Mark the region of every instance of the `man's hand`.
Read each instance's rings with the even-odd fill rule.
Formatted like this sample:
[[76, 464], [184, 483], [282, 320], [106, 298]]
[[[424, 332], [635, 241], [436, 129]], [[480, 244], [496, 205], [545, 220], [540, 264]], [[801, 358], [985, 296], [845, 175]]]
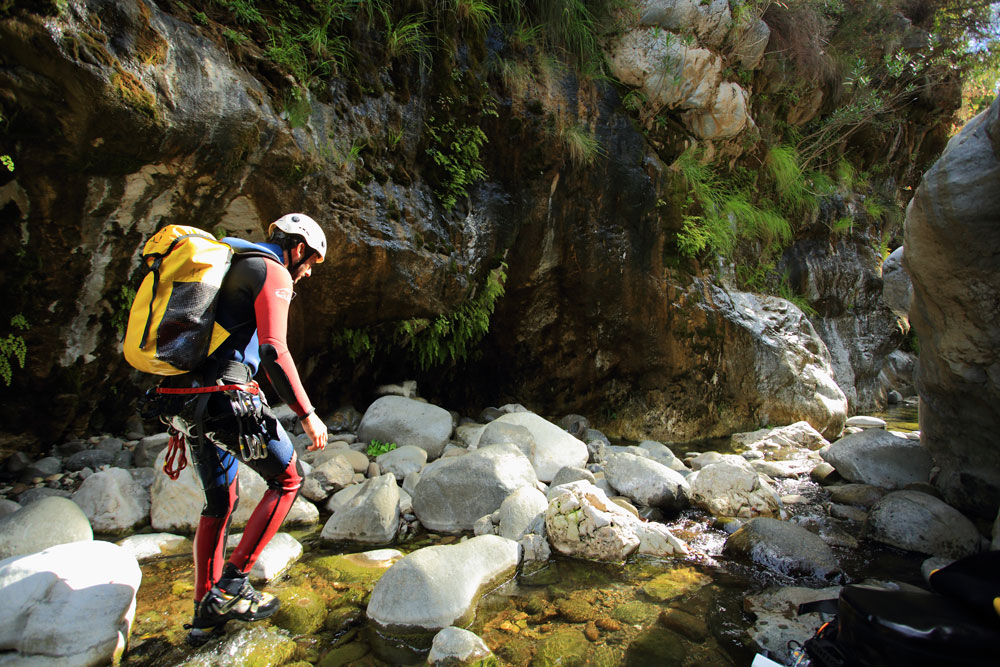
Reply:
[[326, 426], [316, 413], [314, 411], [300, 420], [305, 433], [310, 439], [312, 444], [306, 448], [310, 451], [321, 450], [325, 448], [328, 438], [328, 431]]

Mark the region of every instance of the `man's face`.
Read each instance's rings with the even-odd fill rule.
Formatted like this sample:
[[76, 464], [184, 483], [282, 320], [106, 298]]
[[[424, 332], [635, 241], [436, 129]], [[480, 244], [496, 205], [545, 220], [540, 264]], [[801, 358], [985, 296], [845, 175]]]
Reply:
[[[292, 275], [293, 283], [297, 283], [298, 281], [311, 275], [312, 269], [320, 259], [317, 254], [312, 253], [309, 258], [295, 269]], [[300, 243], [291, 249], [291, 263], [293, 266], [301, 260], [303, 256], [311, 252], [304, 244]]]

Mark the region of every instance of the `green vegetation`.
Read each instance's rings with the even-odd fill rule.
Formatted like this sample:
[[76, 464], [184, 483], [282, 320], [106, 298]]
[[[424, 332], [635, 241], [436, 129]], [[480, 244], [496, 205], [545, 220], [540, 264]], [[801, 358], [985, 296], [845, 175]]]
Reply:
[[122, 285], [117, 295], [113, 298], [112, 308], [111, 323], [118, 333], [119, 338], [123, 338], [128, 321], [130, 310], [136, 294], [136, 290], [127, 285]]
[[504, 293], [504, 284], [506, 280], [506, 264], [502, 262], [499, 267], [491, 271], [479, 293], [464, 302], [452, 313], [439, 315], [432, 319], [423, 318], [407, 320], [397, 323], [387, 336], [373, 328], [368, 330], [346, 329], [336, 334], [332, 341], [333, 345], [344, 349], [350, 358], [356, 360], [364, 356], [372, 360], [378, 350], [401, 348], [406, 350], [419, 368], [423, 370], [466, 359], [489, 330], [491, 317], [497, 301]]
[[[0, 339], [0, 377], [7, 386], [11, 385], [13, 377], [13, 362], [16, 362], [19, 368], [23, 369], [26, 361], [27, 345], [22, 335], [11, 332]], [[30, 326], [22, 314], [17, 314], [10, 319], [10, 326], [14, 329], [24, 331], [28, 330]]]
[[395, 450], [397, 446], [396, 442], [389, 443], [385, 443], [378, 440], [372, 440], [367, 446], [365, 452], [370, 457], [377, 457], [382, 454]]
[[[487, 141], [486, 133], [477, 125], [470, 123], [468, 119], [457, 118], [456, 109], [468, 106], [469, 100], [465, 97], [456, 101], [449, 96], [438, 97], [437, 104], [441, 115], [431, 116], [425, 125], [431, 145], [426, 151], [433, 161], [444, 173], [442, 186], [437, 192], [439, 199], [446, 210], [453, 208], [459, 199], [467, 195], [468, 188], [486, 176], [483, 160], [482, 149]], [[484, 97], [481, 113], [487, 116], [496, 116], [495, 104], [490, 97]]]

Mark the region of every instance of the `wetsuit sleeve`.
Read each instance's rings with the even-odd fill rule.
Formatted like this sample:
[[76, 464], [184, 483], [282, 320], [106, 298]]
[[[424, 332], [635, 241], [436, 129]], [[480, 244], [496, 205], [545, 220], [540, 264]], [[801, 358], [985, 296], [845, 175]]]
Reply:
[[291, 276], [285, 268], [271, 261], [265, 261], [267, 271], [263, 285], [254, 302], [261, 363], [270, 381], [282, 400], [286, 402], [300, 418], [312, 412], [313, 408], [303, 387], [286, 341], [288, 312], [293, 290]]

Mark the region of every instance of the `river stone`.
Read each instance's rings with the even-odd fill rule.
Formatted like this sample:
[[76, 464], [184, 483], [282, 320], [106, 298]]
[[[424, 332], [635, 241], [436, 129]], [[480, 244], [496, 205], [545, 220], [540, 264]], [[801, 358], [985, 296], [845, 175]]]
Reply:
[[828, 440], [806, 421], [801, 421], [786, 426], [759, 430], [751, 432], [732, 434], [732, 442], [748, 449], [756, 451], [802, 449], [813, 451], [818, 450], [830, 444]]
[[150, 494], [136, 483], [128, 471], [120, 468], [110, 468], [96, 473], [84, 480], [71, 499], [84, 511], [91, 523], [92, 528], [99, 533], [118, 534], [128, 531], [145, 522], [148, 518], [150, 506]]
[[864, 429], [886, 429], [886, 421], [880, 418], [876, 417], [861, 415], [856, 415], [848, 419], [845, 425], [847, 427], [856, 427]]
[[864, 484], [844, 484], [826, 487], [832, 501], [836, 503], [869, 509], [877, 503], [880, 499], [886, 495], [886, 491], [880, 487]]
[[959, 558], [976, 553], [980, 548], [981, 538], [975, 525], [959, 511], [933, 496], [916, 491], [904, 490], [889, 493], [872, 507], [865, 527], [866, 535], [872, 539], [899, 548], [931, 555]]
[[924, 483], [928, 481], [933, 463], [930, 455], [920, 442], [898, 437], [880, 429], [866, 429], [835, 441], [830, 447], [821, 453], [824, 459], [836, 468], [839, 475], [852, 482], [868, 484], [890, 489], [900, 488], [913, 483]]
[[537, 445], [531, 431], [521, 425], [509, 423], [499, 419], [491, 422], [484, 427], [474, 447], [484, 447], [495, 444], [514, 444], [529, 458]]
[[580, 440], [570, 435], [556, 425], [533, 413], [524, 411], [508, 413], [499, 417], [490, 424], [499, 423], [524, 427], [531, 435], [533, 443], [529, 443], [530, 451], [526, 454], [535, 470], [538, 480], [549, 483], [560, 469], [565, 466], [585, 467], [589, 456], [586, 445]]
[[749, 518], [759, 516], [777, 516], [780, 512], [780, 500], [775, 490], [754, 470], [744, 465], [736, 465], [726, 462], [709, 465], [694, 473], [690, 479], [690, 499], [692, 504], [703, 509], [716, 516]]
[[412, 445], [425, 450], [429, 460], [439, 458], [453, 430], [452, 416], [447, 410], [430, 404], [398, 396], [384, 396], [373, 402], [366, 411], [361, 421], [357, 434], [360, 441], [369, 442], [376, 440], [388, 443], [396, 443], [398, 447]]
[[609, 499], [602, 490], [586, 481], [579, 481], [556, 487], [545, 512], [545, 532], [552, 548], [565, 555], [583, 559], [610, 562], [621, 562], [635, 551], [658, 556], [687, 553], [687, 547], [662, 524], [643, 521]]
[[185, 660], [179, 667], [245, 667], [269, 665], [290, 665], [299, 645], [284, 630], [265, 624], [253, 623], [230, 632], [212, 645], [210, 650], [196, 652]]
[[22, 508], [22, 505], [12, 500], [4, 498], [0, 498], [0, 518], [2, 518], [12, 514]]
[[467, 423], [456, 426], [455, 433], [456, 440], [462, 443], [467, 449], [474, 448], [481, 437], [482, 432], [486, 429], [486, 425], [475, 423]]
[[410, 554], [392, 565], [374, 586], [366, 612], [369, 619], [391, 634], [443, 629], [452, 625], [466, 626], [474, 616], [476, 605], [483, 594], [513, 576], [518, 564], [519, 550], [517, 542], [493, 535], [483, 535], [455, 544], [426, 547]]
[[671, 469], [679, 472], [688, 470], [682, 460], [677, 457], [670, 448], [663, 444], [652, 440], [647, 440], [639, 443], [638, 447], [648, 453], [647, 457]]
[[687, 481], [681, 474], [654, 460], [625, 453], [609, 454], [604, 470], [606, 479], [619, 493], [644, 506], [661, 508], [669, 511], [682, 509], [688, 506], [689, 489]]
[[385, 474], [378, 477], [369, 479], [362, 483], [358, 492], [352, 497], [329, 518], [321, 533], [321, 539], [333, 541], [348, 541], [375, 544], [385, 544], [393, 541], [399, 526], [399, 489], [393, 474]]
[[116, 543], [141, 563], [167, 556], [171, 556], [183, 554], [190, 554], [193, 547], [192, 541], [183, 536], [167, 533], [132, 534]]
[[802, 576], [825, 580], [830, 580], [840, 575], [840, 568], [836, 558], [828, 545], [820, 538], [801, 526], [788, 522], [770, 518], [759, 517], [751, 520], [726, 539], [723, 554], [745, 558], [774, 572], [790, 576]]
[[507, 496], [519, 488], [526, 486], [534, 488], [537, 480], [530, 461], [515, 445], [507, 444], [480, 448], [464, 456], [438, 460], [424, 469], [412, 493], [413, 511], [425, 527], [431, 530], [454, 532], [471, 530], [478, 518], [497, 511]]
[[71, 500], [60, 497], [47, 497], [23, 506], [21, 509], [0, 519], [0, 559], [35, 553], [56, 545], [93, 540], [93, 531], [88, 519], [80, 507]]
[[997, 269], [1000, 235], [997, 216], [1000, 206], [1000, 98], [995, 98], [988, 109], [967, 123], [950, 141], [937, 162], [924, 174], [906, 212], [903, 263], [913, 282], [914, 295], [909, 312], [911, 324], [920, 341], [918, 390], [921, 398], [920, 417], [922, 442], [941, 470], [934, 481], [948, 503], [969, 515], [991, 520], [1000, 505], [1000, 449], [996, 445], [1000, 426], [1000, 346], [1000, 273]]
[[53, 456], [49, 456], [30, 463], [24, 468], [22, 478], [29, 480], [36, 477], [44, 478], [62, 472], [63, 464], [59, 458]]
[[832, 617], [816, 612], [801, 614], [797, 610], [800, 604], [822, 600], [838, 599], [841, 587], [835, 586], [817, 589], [798, 587], [784, 587], [746, 596], [744, 600], [744, 608], [756, 617], [755, 623], [749, 630], [750, 637], [760, 649], [782, 664], [790, 664], [795, 661], [788, 646], [788, 641], [795, 640], [800, 645], [813, 636], [822, 624]]
[[[163, 450], [159, 455], [154, 470], [156, 476], [151, 489], [150, 523], [153, 529], [160, 531], [195, 533], [205, 501], [200, 481], [194, 471], [194, 465], [190, 463], [181, 472], [177, 480], [171, 480], [163, 471], [163, 464], [167, 451]], [[239, 488], [240, 502], [232, 517], [231, 527], [238, 528], [244, 526], [267, 489], [266, 481], [241, 461], [239, 467]], [[319, 516], [316, 506], [300, 496], [295, 499], [283, 525], [304, 525], [317, 523]], [[187, 449], [187, 457], [191, 462], [191, 452]]]
[[427, 462], [428, 455], [425, 449], [411, 445], [406, 445], [380, 455], [375, 459], [383, 472], [393, 474], [400, 483], [411, 473], [419, 472]]
[[90, 468], [95, 470], [103, 466], [111, 465], [114, 461], [115, 455], [110, 452], [98, 449], [89, 449], [70, 455], [66, 460], [64, 466], [66, 470], [73, 471], [79, 471], [85, 468]]
[[511, 493], [502, 503], [499, 510], [499, 535], [512, 540], [519, 540], [525, 531], [539, 515], [545, 512], [548, 506], [546, 495], [533, 487], [523, 486]]
[[[268, 543], [260, 554], [249, 574], [254, 581], [266, 582], [274, 580], [289, 569], [303, 555], [303, 548], [300, 542], [291, 535], [285, 532], [278, 532]], [[242, 537], [242, 533], [228, 535], [227, 548], [235, 548]]]
[[595, 485], [597, 481], [593, 473], [584, 468], [566, 466], [560, 469], [551, 481], [549, 485], [550, 490], [560, 485], [581, 480], [586, 480]]
[[39, 552], [0, 561], [0, 651], [6, 664], [40, 664], [78, 665], [117, 664], [125, 649], [135, 611], [135, 596], [143, 576], [134, 557], [115, 544], [101, 541], [88, 541], [53, 546]]
[[427, 663], [434, 667], [459, 667], [467, 665], [473, 665], [490, 657], [492, 653], [489, 648], [479, 636], [465, 629], [452, 626], [443, 629], [435, 635], [431, 645], [431, 649], [427, 657]]
[[350, 462], [342, 455], [338, 454], [314, 465], [303, 481], [301, 492], [306, 498], [315, 502], [321, 502], [334, 493], [354, 483], [354, 469]]
[[749, 469], [750, 465], [744, 457], [733, 454], [724, 454], [714, 451], [709, 451], [698, 454], [689, 460], [689, 464], [692, 470], [698, 471], [707, 466], [718, 463], [724, 463]]
[[27, 506], [44, 498], [57, 497], [68, 499], [72, 498], [72, 492], [66, 489], [57, 489], [46, 487], [34, 487], [26, 490], [18, 496], [18, 502], [23, 506]]

